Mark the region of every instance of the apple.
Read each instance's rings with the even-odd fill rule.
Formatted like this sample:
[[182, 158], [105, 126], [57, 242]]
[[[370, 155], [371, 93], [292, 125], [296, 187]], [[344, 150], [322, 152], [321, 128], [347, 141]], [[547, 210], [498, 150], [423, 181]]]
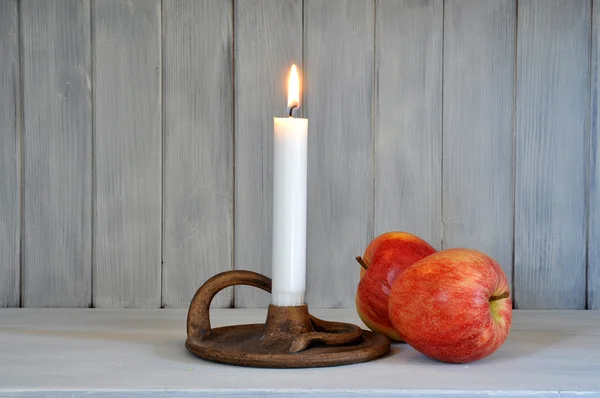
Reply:
[[360, 318], [369, 329], [382, 334], [395, 341], [401, 341], [400, 337], [391, 324], [388, 313], [388, 299], [392, 284], [399, 274], [414, 263], [437, 251], [425, 241], [417, 236], [406, 232], [393, 231], [385, 233], [375, 238], [367, 247], [362, 258], [357, 256], [357, 261], [362, 265], [361, 278], [358, 285], [355, 299], [357, 312]]
[[431, 358], [450, 363], [465, 363], [481, 359], [495, 352], [505, 341], [509, 333], [512, 317], [512, 304], [509, 287], [505, 274], [496, 261], [484, 253], [469, 249], [458, 248], [439, 251], [421, 260], [403, 272], [402, 277], [395, 280], [389, 298], [389, 314], [391, 322], [401, 338], [418, 351]]

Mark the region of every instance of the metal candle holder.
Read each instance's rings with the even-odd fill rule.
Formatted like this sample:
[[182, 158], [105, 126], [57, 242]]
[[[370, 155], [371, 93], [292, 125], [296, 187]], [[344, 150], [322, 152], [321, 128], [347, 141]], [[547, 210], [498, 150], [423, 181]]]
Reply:
[[307, 305], [295, 306], [269, 306], [265, 323], [229, 326], [212, 329], [210, 325], [209, 312], [211, 302], [215, 295], [224, 288], [236, 285], [250, 285], [271, 293], [271, 279], [263, 275], [251, 271], [235, 270], [220, 273], [207, 280], [198, 290], [192, 300], [188, 311], [186, 348], [193, 354], [205, 360], [241, 366], [272, 368], [301, 368], [335, 366], [363, 362], [375, 359], [389, 352], [390, 344], [388, 338], [378, 333], [364, 330], [352, 324], [321, 320], [309, 314]]

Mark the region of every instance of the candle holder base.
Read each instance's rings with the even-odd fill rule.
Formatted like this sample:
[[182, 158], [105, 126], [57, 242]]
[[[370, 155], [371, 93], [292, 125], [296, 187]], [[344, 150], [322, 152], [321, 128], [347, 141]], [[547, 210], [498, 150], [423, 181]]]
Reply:
[[219, 291], [226, 287], [237, 285], [250, 285], [271, 292], [271, 280], [263, 275], [249, 271], [226, 271], [211, 278], [199, 288], [191, 302], [188, 313], [186, 346], [189, 351], [203, 359], [233, 365], [272, 368], [299, 368], [336, 366], [363, 362], [375, 359], [389, 352], [391, 342], [384, 336], [374, 332], [366, 331], [353, 324], [325, 321], [310, 315], [306, 305], [296, 306], [269, 306], [266, 322], [262, 324], [236, 325], [211, 329], [209, 315], [210, 302]]

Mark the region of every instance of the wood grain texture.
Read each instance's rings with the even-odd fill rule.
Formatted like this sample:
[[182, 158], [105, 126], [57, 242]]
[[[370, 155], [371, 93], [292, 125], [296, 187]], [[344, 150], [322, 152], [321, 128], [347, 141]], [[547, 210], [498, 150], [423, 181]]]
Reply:
[[459, 0], [445, 3], [444, 25], [443, 186], [443, 248], [465, 247], [485, 252], [500, 263], [510, 283], [512, 279], [514, 190], [513, 185], [513, 129], [516, 4], [515, 0], [502, 0], [482, 2], [475, 0]]
[[362, 254], [372, 235], [371, 113], [374, 57], [374, 2], [359, 0], [308, 0], [304, 2], [305, 70], [304, 116], [308, 118], [308, 194], [307, 247], [307, 304], [312, 307], [328, 308], [353, 307], [360, 267], [355, 262], [354, 257]]
[[[443, 364], [427, 358], [406, 344], [394, 345], [390, 354], [378, 360], [350, 366], [300, 370], [260, 369], [221, 365], [195, 358], [184, 348], [186, 310], [98, 310], [74, 310], [2, 309], [0, 332], [0, 396], [5, 397], [36, 397], [40, 398], [105, 397], [232, 397], [330, 397], [441, 397], [446, 398], [483, 397], [541, 398], [596, 397], [600, 396], [600, 311], [514, 311], [510, 336], [499, 350], [482, 360], [462, 365]], [[211, 311], [212, 326], [264, 322], [266, 310], [221, 309]], [[341, 310], [310, 310], [318, 318], [354, 323], [364, 327], [354, 309]]]
[[591, 84], [589, 146], [589, 163], [588, 168], [589, 176], [588, 203], [589, 209], [588, 218], [587, 267], [587, 309], [600, 309], [600, 145], [600, 106], [599, 102], [600, 80], [599, 68], [600, 64], [600, 4], [597, 0], [593, 0], [592, 23]]
[[91, 64], [90, 1], [62, 0], [24, 0], [20, 2], [22, 42], [23, 115], [23, 167], [24, 189], [22, 267], [22, 305], [28, 307], [88, 307], [91, 302], [91, 189], [92, 183], [91, 160], [92, 117], [91, 110]]
[[[268, 0], [235, 1], [235, 94], [235, 139], [236, 145], [235, 162], [236, 166], [235, 187], [235, 268], [252, 270], [271, 277], [273, 170], [273, 117], [285, 116], [287, 104], [287, 78], [291, 64], [302, 65], [302, 0], [288, 0], [275, 2]], [[236, 287], [235, 307], [263, 307], [270, 303], [271, 297], [258, 289], [246, 287]]]
[[585, 255], [586, 232], [585, 183], [586, 135], [589, 93], [590, 1], [546, 0], [518, 2], [518, 42], [517, 67], [515, 209], [515, 265], [514, 290], [517, 309], [584, 308], [586, 276]]
[[18, 307], [20, 303], [20, 171], [20, 132], [19, 109], [20, 100], [18, 4], [16, 0], [0, 1], [0, 154], [0, 307]]
[[376, 2], [376, 111], [374, 146], [374, 236], [396, 230], [403, 230], [417, 235], [426, 240], [437, 249], [441, 249], [441, 174], [442, 116], [442, 55], [443, 33], [443, 0], [406, 0], [402, 1], [382, 0]]
[[94, 52], [94, 125], [95, 176], [93, 301], [95, 307], [160, 307], [161, 248], [161, 12], [159, 0], [134, 0], [125, 2], [118, 0], [94, 1], [93, 16]]
[[[165, 139], [164, 224], [163, 306], [168, 307], [188, 307], [193, 294], [207, 279], [219, 272], [232, 269], [233, 248], [233, 125], [232, 2], [223, 0], [187, 0], [183, 1], [165, 0], [164, 5], [164, 116]], [[233, 288], [216, 295], [212, 306], [227, 307], [232, 304]]]

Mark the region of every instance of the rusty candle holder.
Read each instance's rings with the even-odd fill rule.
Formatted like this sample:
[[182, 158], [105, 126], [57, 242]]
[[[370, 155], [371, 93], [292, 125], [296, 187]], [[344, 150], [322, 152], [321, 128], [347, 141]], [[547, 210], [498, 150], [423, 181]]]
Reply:
[[271, 292], [271, 279], [263, 275], [250, 271], [236, 270], [223, 272], [212, 277], [199, 288], [190, 304], [187, 320], [187, 335], [186, 346], [188, 350], [198, 357], [211, 361], [242, 366], [273, 368], [301, 368], [335, 366], [363, 362], [375, 359], [389, 352], [390, 342], [384, 335], [364, 330], [352, 324], [321, 320], [309, 314], [307, 305], [295, 306], [269, 306], [265, 324], [235, 325], [211, 329], [209, 315], [210, 304], [215, 295], [224, 288], [236, 285], [249, 285]]

